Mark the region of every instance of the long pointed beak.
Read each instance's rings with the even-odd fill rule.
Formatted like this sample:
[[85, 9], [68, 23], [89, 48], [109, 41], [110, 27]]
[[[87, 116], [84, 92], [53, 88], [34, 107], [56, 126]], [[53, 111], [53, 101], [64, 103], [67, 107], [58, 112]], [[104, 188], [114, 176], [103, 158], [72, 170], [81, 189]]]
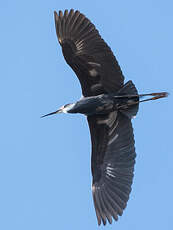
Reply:
[[57, 111], [49, 113], [45, 115], [41, 116], [41, 118], [52, 115], [60, 113], [62, 113], [62, 109], [58, 109]]

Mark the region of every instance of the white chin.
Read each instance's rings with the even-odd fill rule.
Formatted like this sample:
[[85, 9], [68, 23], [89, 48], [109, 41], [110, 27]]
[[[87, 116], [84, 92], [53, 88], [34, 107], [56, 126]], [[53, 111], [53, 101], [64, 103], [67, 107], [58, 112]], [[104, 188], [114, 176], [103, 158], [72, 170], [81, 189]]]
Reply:
[[72, 109], [74, 107], [75, 103], [71, 104], [68, 106], [62, 109], [64, 110], [61, 112], [65, 113], [69, 113], [67, 112]]

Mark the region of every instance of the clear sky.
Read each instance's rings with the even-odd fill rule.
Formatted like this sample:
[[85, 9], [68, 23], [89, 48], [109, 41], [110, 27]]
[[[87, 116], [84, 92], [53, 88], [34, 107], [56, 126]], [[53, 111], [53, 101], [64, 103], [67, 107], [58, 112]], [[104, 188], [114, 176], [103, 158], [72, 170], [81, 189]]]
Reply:
[[118, 0], [103, 1], [99, 0], [88, 1], [76, 0], [51, 0], [47, 1], [39, 0], [6, 0], [0, 2], [0, 99], [1, 103], [0, 122], [0, 230], [73, 230], [92, 230], [98, 228], [91, 193], [90, 150], [90, 140], [88, 127], [85, 117], [81, 115], [62, 115], [41, 119], [41, 115], [54, 111], [60, 106], [77, 100], [82, 95], [79, 83], [73, 72], [64, 60], [56, 36], [54, 24], [53, 11], [75, 8], [81, 11], [94, 23], [102, 36], [111, 47], [118, 60], [127, 81], [132, 79], [140, 93], [167, 91], [171, 94], [167, 99], [141, 104], [139, 113], [133, 122], [136, 144], [137, 159], [133, 187], [128, 205], [122, 217], [111, 225], [99, 229], [138, 230], [155, 229], [160, 230], [173, 228], [173, 213], [172, 209], [173, 199], [173, 152], [172, 148], [173, 138], [172, 134], [173, 122], [173, 106], [172, 102], [173, 88], [173, 0], [147, 0], [143, 1], [135, 0], [128, 1]]

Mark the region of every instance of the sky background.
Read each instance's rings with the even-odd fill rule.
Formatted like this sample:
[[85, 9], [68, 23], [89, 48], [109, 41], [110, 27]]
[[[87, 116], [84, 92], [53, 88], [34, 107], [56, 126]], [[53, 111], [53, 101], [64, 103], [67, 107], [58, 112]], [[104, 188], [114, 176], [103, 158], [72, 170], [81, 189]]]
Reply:
[[98, 229], [91, 193], [90, 153], [91, 149], [89, 131], [85, 117], [81, 115], [62, 115], [41, 119], [40, 116], [55, 110], [62, 105], [75, 101], [81, 97], [81, 91], [79, 83], [74, 73], [65, 62], [62, 55], [60, 46], [57, 41], [54, 24], [53, 11], [75, 8], [81, 11], [94, 23], [102, 36], [112, 49], [119, 62], [125, 76], [125, 81], [133, 80], [140, 93], [168, 91], [171, 95], [166, 99], [141, 104], [138, 115], [133, 121], [137, 155], [134, 181], [130, 198], [127, 207], [119, 221], [105, 227], [101, 226], [100, 229], [137, 230], [155, 229], [159, 230], [172, 229], [173, 211], [172, 213], [173, 197], [173, 153], [172, 149], [173, 107], [172, 101], [173, 89], [173, 0], [153, 0], [137, 1], [112, 0], [106, 1], [96, 0], [92, 1], [72, 0], [55, 1], [31, 0], [26, 1], [22, 0], [0, 0], [0, 99], [1, 103], [0, 122], [0, 230], [60, 230], [72, 229], [79, 230]]

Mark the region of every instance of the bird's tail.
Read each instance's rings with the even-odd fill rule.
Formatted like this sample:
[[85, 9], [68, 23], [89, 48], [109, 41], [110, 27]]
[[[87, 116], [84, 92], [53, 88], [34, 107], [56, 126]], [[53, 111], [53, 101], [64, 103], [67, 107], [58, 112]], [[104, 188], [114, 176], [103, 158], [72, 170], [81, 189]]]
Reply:
[[[142, 94], [138, 94], [137, 90], [135, 86], [132, 81], [128, 81], [119, 91], [117, 96], [116, 97], [118, 100], [119, 98], [121, 102], [119, 106], [118, 107], [119, 111], [123, 112], [122, 113], [130, 118], [134, 117], [137, 113], [139, 108], [139, 103], [162, 98], [169, 96], [167, 92], [154, 93]], [[146, 97], [150, 97], [142, 100], [140, 100], [140, 99]]]

